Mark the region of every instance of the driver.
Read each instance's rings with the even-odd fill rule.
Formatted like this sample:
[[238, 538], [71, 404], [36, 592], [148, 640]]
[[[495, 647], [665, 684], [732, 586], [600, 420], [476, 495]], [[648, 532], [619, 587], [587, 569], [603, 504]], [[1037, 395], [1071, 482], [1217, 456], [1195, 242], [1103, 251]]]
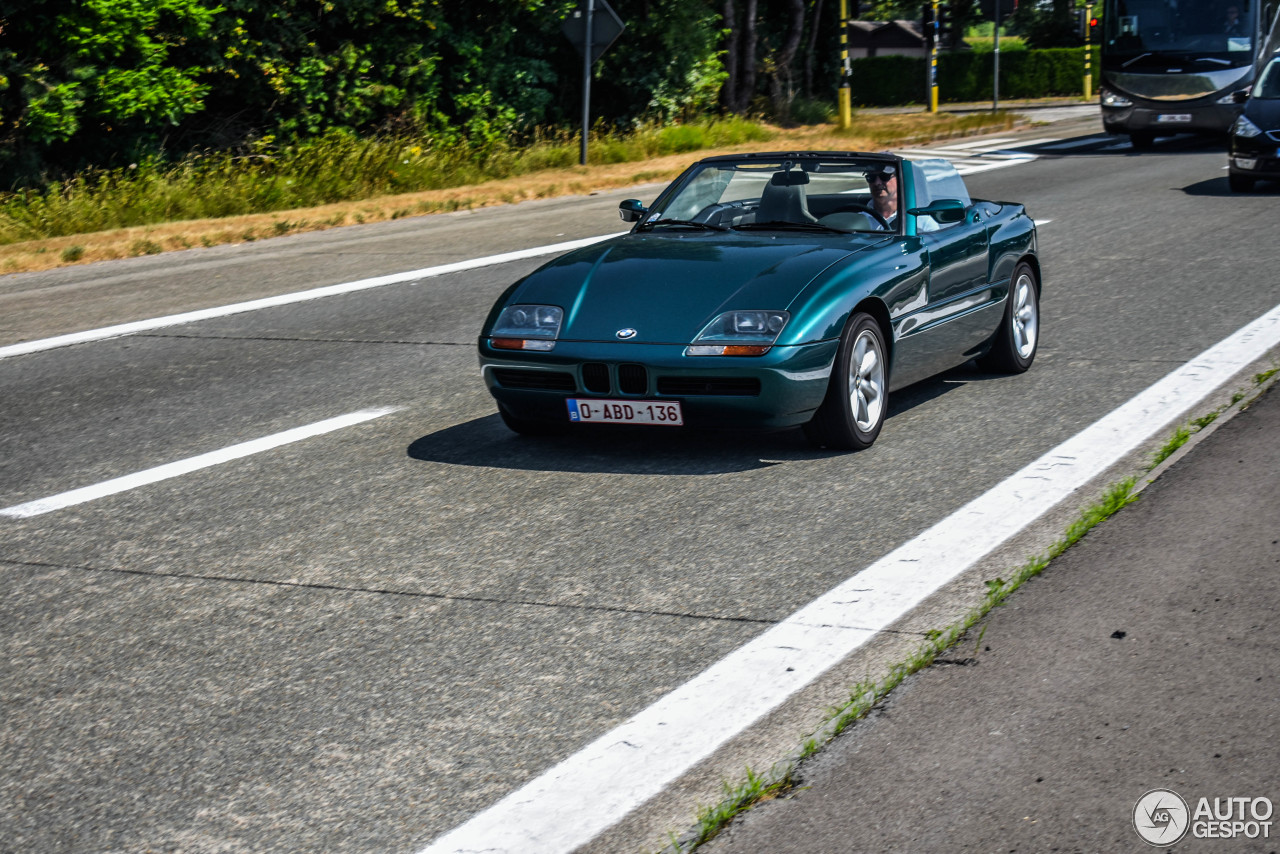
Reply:
[[[868, 184], [875, 212], [884, 220], [889, 230], [896, 231], [898, 227], [898, 190], [897, 167], [892, 164], [875, 165], [863, 174]], [[930, 216], [918, 216], [916, 222], [917, 232], [937, 231], [940, 225]]]
[[1228, 36], [1240, 36], [1244, 35], [1243, 25], [1239, 17], [1239, 8], [1234, 4], [1227, 6], [1225, 13], [1225, 19], [1223, 27], [1223, 32]]
[[891, 164], [875, 165], [863, 175], [868, 184], [874, 209], [891, 230], [897, 230], [898, 186], [895, 166]]

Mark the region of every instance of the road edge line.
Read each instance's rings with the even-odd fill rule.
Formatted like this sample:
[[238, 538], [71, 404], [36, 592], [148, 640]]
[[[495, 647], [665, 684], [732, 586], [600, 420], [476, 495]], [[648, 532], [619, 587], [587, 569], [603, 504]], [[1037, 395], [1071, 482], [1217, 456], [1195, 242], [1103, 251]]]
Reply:
[[79, 344], [111, 339], [168, 327], [367, 290], [553, 254], [575, 250], [618, 236], [621, 232], [536, 247], [392, 274], [226, 305], [120, 324], [0, 347], [0, 360]]

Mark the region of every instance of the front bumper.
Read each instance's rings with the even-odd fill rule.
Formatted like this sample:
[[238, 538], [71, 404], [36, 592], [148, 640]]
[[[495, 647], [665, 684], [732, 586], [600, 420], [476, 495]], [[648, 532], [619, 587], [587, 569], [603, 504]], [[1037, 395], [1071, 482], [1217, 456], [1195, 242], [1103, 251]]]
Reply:
[[479, 346], [480, 365], [487, 388], [500, 405], [519, 418], [569, 424], [566, 400], [572, 397], [625, 399], [680, 400], [686, 426], [713, 428], [782, 429], [807, 423], [824, 398], [838, 344], [837, 339], [798, 346], [777, 346], [759, 357], [686, 357], [683, 345], [559, 341], [549, 353], [497, 350], [482, 339]]
[[1253, 138], [1232, 136], [1230, 141], [1228, 166], [1231, 173], [1255, 178], [1280, 178], [1280, 144], [1265, 133]]
[[1115, 134], [1148, 133], [1156, 135], [1170, 135], [1180, 133], [1203, 133], [1218, 134], [1228, 132], [1242, 108], [1234, 104], [1220, 104], [1215, 101], [1192, 101], [1153, 104], [1145, 103], [1122, 107], [1102, 106], [1104, 130]]

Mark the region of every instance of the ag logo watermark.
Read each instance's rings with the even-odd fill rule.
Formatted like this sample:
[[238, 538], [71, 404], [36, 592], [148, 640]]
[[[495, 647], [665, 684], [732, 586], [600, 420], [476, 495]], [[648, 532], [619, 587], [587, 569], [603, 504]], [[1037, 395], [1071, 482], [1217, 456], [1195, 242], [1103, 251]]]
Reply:
[[1153, 845], [1164, 846], [1176, 843], [1187, 833], [1190, 818], [1186, 802], [1174, 791], [1163, 789], [1153, 789], [1142, 796], [1135, 805], [1132, 818], [1135, 828], [1143, 840]]
[[1267, 797], [1200, 797], [1193, 810], [1178, 793], [1165, 789], [1153, 789], [1144, 794], [1134, 806], [1132, 818], [1135, 829], [1144, 841], [1156, 846], [1167, 846], [1176, 843], [1189, 833], [1195, 839], [1270, 838], [1274, 805]]

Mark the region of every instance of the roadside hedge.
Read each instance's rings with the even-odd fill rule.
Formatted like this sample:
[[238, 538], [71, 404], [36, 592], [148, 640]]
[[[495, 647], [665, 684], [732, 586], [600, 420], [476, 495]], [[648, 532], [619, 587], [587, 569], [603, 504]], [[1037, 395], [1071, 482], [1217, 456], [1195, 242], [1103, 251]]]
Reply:
[[[1055, 48], [1051, 49], [1010, 51], [1000, 55], [1000, 97], [1010, 99], [1082, 95], [1084, 48]], [[857, 106], [893, 106], [927, 102], [926, 59], [921, 57], [885, 56], [852, 60], [852, 101]], [[990, 100], [993, 94], [994, 54], [987, 52], [940, 53], [938, 60], [939, 99], [943, 102], [960, 102]], [[1095, 91], [1100, 78], [1098, 50], [1094, 48], [1092, 67]]]

